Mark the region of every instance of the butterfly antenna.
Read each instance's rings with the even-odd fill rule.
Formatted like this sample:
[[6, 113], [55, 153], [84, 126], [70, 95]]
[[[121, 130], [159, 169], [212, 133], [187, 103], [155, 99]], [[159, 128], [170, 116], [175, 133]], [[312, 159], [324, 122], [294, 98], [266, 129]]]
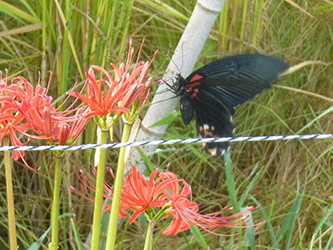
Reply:
[[[178, 72], [176, 73], [181, 74], [181, 70], [172, 58], [171, 56], [170, 60], [174, 65], [176, 68]], [[182, 46], [181, 53], [182, 53], [181, 60], [181, 67], [182, 69], [183, 59], [183, 54], [184, 50], [183, 49], [183, 44], [185, 43], [182, 43], [181, 48]]]
[[176, 68], [179, 74], [180, 72], [181, 74], [181, 70], [180, 69], [173, 59], [171, 57], [171, 62], [173, 63]]
[[172, 81], [172, 85], [167, 82], [167, 80], [163, 79], [159, 82], [161, 83], [158, 83], [158, 85], [163, 84], [163, 83], [167, 85], [169, 87], [166, 89], [164, 89], [155, 93], [149, 93], [151, 94], [155, 94], [155, 95], [159, 94], [163, 94], [169, 91], [173, 93], [175, 93], [173, 85], [174, 84], [174, 80], [171, 78], [169, 79]]
[[[175, 80], [171, 79], [172, 83], [172, 85], [168, 83], [165, 79], [160, 80], [169, 87], [169, 91], [173, 92], [174, 94], [175, 92], [174, 81]], [[161, 92], [164, 93], [166, 92]]]
[[164, 102], [170, 100], [177, 98], [179, 97], [175, 95], [175, 96], [172, 97], [164, 100], [161, 100], [157, 102], [155, 102], [149, 105], [149, 106], [153, 106], [153, 105]]
[[155, 94], [163, 94], [169, 91], [172, 91], [169, 89], [164, 89], [164, 90], [156, 92]]

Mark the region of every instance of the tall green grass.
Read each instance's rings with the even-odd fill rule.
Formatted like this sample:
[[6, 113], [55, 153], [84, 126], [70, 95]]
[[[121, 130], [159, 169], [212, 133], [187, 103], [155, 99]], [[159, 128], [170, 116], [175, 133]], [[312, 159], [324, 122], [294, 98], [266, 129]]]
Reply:
[[[253, 233], [243, 230], [242, 237], [220, 238], [202, 233], [203, 238], [193, 229], [182, 236], [164, 237], [156, 232], [155, 249], [175, 249], [197, 249], [205, 244], [212, 248], [235, 248], [239, 247], [285, 249], [329, 249], [333, 241], [332, 224], [333, 163], [332, 150], [332, 140], [310, 140], [302, 141], [242, 142], [234, 143], [230, 153], [231, 158], [226, 168], [223, 159], [206, 155], [200, 145], [175, 146], [176, 150], [168, 146], [162, 151], [153, 155], [151, 165], [162, 169], [171, 161], [171, 170], [191, 183], [196, 200], [204, 213], [215, 211], [227, 205], [233, 205], [237, 209], [249, 205], [260, 205], [259, 209], [252, 214], [254, 223], [262, 223], [255, 227]], [[108, 68], [110, 62], [124, 61], [127, 56], [128, 37], [133, 37], [135, 44], [140, 44], [142, 37], [147, 37], [142, 58], [150, 56], [157, 48], [161, 51], [153, 66], [155, 80], [159, 80], [195, 5], [195, 1], [114, 0], [102, 1], [34, 1], [0, 1], [0, 70], [8, 69], [9, 77], [22, 75], [36, 84], [40, 71], [42, 84], [47, 85], [49, 70], [53, 72], [50, 95], [61, 96], [75, 84], [85, 79], [84, 72], [90, 65], [95, 64]], [[245, 0], [227, 1], [198, 60], [198, 67], [222, 56], [248, 52], [270, 54], [284, 59], [293, 65], [307, 60], [314, 60], [332, 63], [333, 51], [332, 4], [328, 1], [305, 0], [289, 1]], [[234, 120], [236, 127], [236, 136], [274, 135], [298, 133], [333, 133], [331, 102], [320, 98], [274, 87], [237, 110]], [[52, 160], [50, 152], [28, 152], [27, 159], [32, 166], [42, 166], [40, 172], [31, 172], [20, 163], [14, 163], [14, 190], [19, 244], [25, 249], [39, 239], [44, 239], [40, 244], [43, 249], [50, 238], [45, 233], [49, 229], [50, 207], [52, 194], [51, 169], [46, 168]], [[62, 249], [72, 249], [84, 243], [90, 231], [93, 205], [71, 193], [67, 184], [78, 185], [75, 175], [68, 167], [68, 178], [62, 187], [63, 200], [60, 238]], [[278, 84], [330, 97], [333, 93], [333, 73], [331, 64], [308, 66], [291, 75], [282, 77]], [[122, 249], [133, 249], [143, 244], [144, 232], [141, 228], [143, 221], [129, 226], [125, 221], [122, 225]], [[0, 175], [0, 249], [8, 247], [4, 174]], [[184, 126], [178, 116], [170, 125], [164, 139], [195, 137], [195, 125]], [[91, 151], [67, 154], [66, 165], [89, 169], [93, 166]], [[115, 167], [118, 151], [109, 149], [108, 165]], [[88, 127], [80, 143], [92, 138], [92, 128]]]

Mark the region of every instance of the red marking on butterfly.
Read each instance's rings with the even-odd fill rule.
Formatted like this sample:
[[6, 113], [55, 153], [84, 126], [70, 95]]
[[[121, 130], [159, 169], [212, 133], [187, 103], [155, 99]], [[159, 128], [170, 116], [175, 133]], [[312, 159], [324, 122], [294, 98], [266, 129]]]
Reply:
[[201, 75], [197, 74], [193, 76], [190, 81], [192, 82], [195, 81], [202, 79], [204, 77]]

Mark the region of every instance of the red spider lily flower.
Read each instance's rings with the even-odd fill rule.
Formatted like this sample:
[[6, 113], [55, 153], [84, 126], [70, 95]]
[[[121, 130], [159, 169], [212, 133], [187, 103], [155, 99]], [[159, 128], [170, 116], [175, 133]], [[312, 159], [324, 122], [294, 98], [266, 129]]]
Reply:
[[[31, 108], [28, 112], [25, 113], [25, 117], [30, 123], [37, 134], [43, 134], [46, 136], [41, 139], [47, 139], [50, 144], [56, 143], [59, 145], [72, 145], [79, 136], [85, 127], [88, 119], [84, 116], [87, 112], [85, 108], [81, 108], [70, 110], [66, 110], [65, 113], [77, 111], [74, 115], [70, 116], [64, 116], [64, 112], [57, 112], [56, 110], [50, 111], [54, 108], [44, 107], [43, 112], [37, 112], [35, 108]], [[32, 136], [32, 138], [38, 139], [41, 137], [37, 137]]]
[[[146, 78], [149, 68], [157, 53], [156, 51], [151, 61], [144, 64], [139, 59], [143, 44], [141, 45], [135, 65], [130, 73], [130, 67], [134, 51], [134, 47], [132, 47], [132, 39], [130, 39], [129, 51], [126, 64], [122, 63], [118, 66], [111, 64], [115, 73], [115, 79], [108, 73], [106, 69], [96, 65], [92, 65], [88, 71], [86, 71], [87, 81], [86, 80], [87, 88], [87, 96], [74, 90], [68, 94], [80, 99], [89, 107], [90, 111], [87, 115], [87, 119], [98, 115], [101, 116], [106, 116], [115, 111], [118, 117], [124, 113], [130, 113], [129, 109], [136, 100], [140, 99], [138, 107], [142, 105], [143, 99], [145, 100], [148, 89], [151, 85], [151, 80], [146, 81]], [[101, 73], [106, 76], [104, 78], [96, 79], [93, 69], [99, 72], [98, 76]]]
[[69, 132], [68, 139], [67, 137], [66, 142], [68, 145], [72, 145], [78, 138], [81, 133], [85, 127], [87, 122], [87, 118], [86, 118], [85, 114], [88, 113], [88, 110], [84, 108], [79, 108], [76, 113], [75, 116], [76, 117], [70, 127]]
[[[7, 76], [5, 81], [2, 79], [2, 75], [0, 75], [0, 141], [2, 141], [5, 136], [9, 135], [13, 146], [22, 146], [28, 143], [28, 141], [24, 143], [17, 137], [16, 132], [23, 134], [25, 134], [25, 131], [30, 130], [32, 127], [30, 123], [26, 121], [18, 109], [18, 104], [22, 99], [19, 94], [28, 89], [33, 89], [32, 84], [28, 83], [24, 86], [15, 84], [12, 80], [11, 85], [7, 86]], [[23, 151], [13, 151], [12, 155], [15, 161], [22, 159], [26, 166], [32, 170], [37, 170], [30, 167], [24, 158], [26, 153]]]
[[[17, 146], [17, 147], [25, 145], [29, 142], [28, 141], [24, 143], [20, 141], [21, 140], [17, 137], [16, 132], [21, 132], [27, 130], [31, 128], [29, 124], [25, 124], [15, 125], [16, 122], [14, 117], [11, 122], [7, 122], [6, 119], [0, 118], [0, 122], [1, 126], [0, 131], [0, 141], [2, 141], [5, 135], [6, 136], [8, 132], [13, 146]], [[25, 151], [13, 151], [12, 154], [15, 161], [19, 160], [20, 159], [24, 162], [26, 166], [32, 170], [37, 170], [32, 168], [31, 168], [24, 158], [25, 156]], [[3, 129], [2, 126], [6, 126]], [[2, 124], [7, 123], [4, 125]]]
[[[15, 100], [18, 108], [22, 114], [26, 113], [28, 111], [32, 108], [36, 109], [37, 113], [42, 111], [44, 107], [48, 107], [54, 110], [51, 104], [53, 98], [47, 95], [48, 89], [41, 86], [39, 77], [38, 82], [35, 88], [22, 76], [19, 76], [12, 79], [12, 86], [15, 86], [15, 93], [16, 95]], [[49, 81], [48, 86], [50, 85], [51, 77]]]
[[[161, 196], [160, 199], [169, 200], [168, 207], [164, 212], [166, 213], [165, 220], [170, 214], [172, 221], [170, 224], [162, 233], [166, 235], [172, 234], [176, 235], [180, 232], [187, 230], [192, 225], [196, 225], [206, 231], [215, 235], [224, 236], [228, 236], [211, 231], [211, 229], [220, 227], [235, 228], [247, 227], [244, 225], [248, 216], [243, 215], [257, 208], [252, 206], [241, 212], [228, 216], [222, 217], [221, 214], [226, 211], [231, 209], [227, 207], [218, 212], [205, 215], [198, 214], [199, 208], [197, 203], [192, 201], [191, 186], [183, 180], [179, 180], [178, 183], [171, 182]], [[161, 181], [173, 179], [177, 179], [176, 175], [171, 172], [167, 171], [160, 174]], [[183, 186], [178, 185], [182, 181]]]
[[[84, 128], [87, 120], [84, 116], [86, 112], [84, 108], [72, 108], [72, 105], [64, 111], [59, 111], [51, 106], [52, 97], [47, 95], [48, 89], [41, 86], [39, 81], [35, 88], [23, 76], [19, 76], [12, 79], [11, 85], [7, 86], [7, 82], [2, 80], [0, 83], [0, 99], [1, 103], [0, 110], [1, 114], [0, 121], [0, 141], [9, 131], [13, 145], [18, 146], [25, 145], [18, 140], [15, 131], [16, 131], [30, 138], [37, 139], [47, 140], [51, 143], [57, 142], [62, 145], [74, 142], [80, 134]], [[24, 162], [24, 151], [15, 151], [13, 154], [14, 159], [21, 158]], [[31, 130], [38, 135], [27, 133], [27, 130]], [[50, 87], [51, 80], [51, 76], [48, 85]], [[65, 101], [61, 106], [67, 101]]]
[[[139, 61], [140, 56], [144, 42], [144, 38], [143, 40], [138, 53], [137, 60], [131, 75], [128, 74], [133, 55], [134, 49], [132, 46], [132, 39], [130, 39], [130, 43], [129, 48], [128, 57], [126, 65], [122, 63], [119, 68], [115, 64], [110, 65], [114, 68], [116, 76], [121, 76], [120, 78], [123, 83], [128, 82], [128, 91], [121, 104], [125, 107], [130, 107], [137, 101], [136, 105], [132, 109], [132, 111], [139, 110], [142, 105], [144, 101], [148, 102], [146, 98], [149, 88], [153, 85], [150, 78], [146, 81], [147, 76], [150, 66], [158, 52], [157, 50], [154, 54], [151, 61], [144, 63], [141, 61]], [[122, 112], [117, 112], [117, 116], [122, 115]]]
[[[71, 145], [77, 138], [85, 127], [87, 120], [84, 116], [85, 112], [85, 109], [81, 107], [73, 108], [72, 107], [76, 100], [64, 111], [60, 111], [51, 105], [52, 97], [47, 95], [48, 89], [41, 86], [39, 80], [35, 90], [29, 82], [24, 77], [17, 77], [12, 80], [15, 84], [16, 88], [14, 88], [16, 93], [15, 100], [16, 107], [19, 112], [20, 116], [24, 118], [30, 125], [30, 126], [37, 135], [38, 136], [22, 132], [30, 138], [47, 140], [51, 144], [57, 143], [62, 146], [66, 144]], [[60, 107], [64, 106], [68, 98], [60, 106]], [[50, 86], [51, 80], [50, 76], [48, 86]]]
[[[122, 188], [122, 194], [121, 198], [119, 215], [122, 217], [126, 217], [128, 214], [125, 210], [130, 209], [135, 211], [130, 220], [130, 224], [142, 213], [153, 206], [158, 207], [162, 206], [166, 203], [155, 199], [159, 196], [158, 190], [163, 189], [163, 187], [159, 186], [154, 183], [154, 179], [158, 171], [157, 169], [153, 171], [148, 182], [146, 180], [144, 176], [140, 177], [135, 165], [133, 167], [133, 171], [129, 173], [125, 180], [125, 184]], [[94, 197], [87, 192], [87, 190], [95, 191], [95, 187], [88, 179], [82, 170], [80, 171], [84, 179], [79, 178], [81, 182], [81, 190], [88, 195], [88, 197], [84, 196], [83, 197], [90, 201], [94, 202]], [[112, 200], [114, 191], [112, 187], [108, 183], [104, 182], [104, 188], [107, 192], [102, 195], [106, 199]], [[104, 202], [103, 206], [107, 208], [101, 213], [104, 213], [111, 210], [111, 205]], [[108, 168], [110, 174], [114, 177], [112, 170]], [[73, 190], [81, 195], [75, 188], [71, 186]], [[93, 168], [95, 176], [97, 171]], [[135, 189], [135, 193], [133, 193], [133, 189]], [[166, 184], [163, 182], [162, 186]]]
[[[104, 68], [94, 65], [92, 65], [89, 71], [86, 71], [87, 80], [88, 86], [88, 97], [80, 93], [75, 90], [68, 94], [78, 98], [88, 106], [91, 111], [87, 117], [90, 118], [97, 115], [101, 116], [105, 116], [114, 111], [120, 110], [124, 112], [129, 112], [127, 108], [116, 106], [122, 99], [124, 95], [124, 91], [126, 86], [119, 86], [119, 82], [113, 81], [112, 77]], [[93, 71], [93, 69], [105, 74], [107, 77], [107, 79], [101, 79], [97, 80]], [[100, 83], [101, 84], [103, 88], [100, 87]], [[108, 90], [106, 87], [107, 84]]]
[[[156, 180], [155, 179], [158, 173], [157, 169], [152, 172], [148, 181], [146, 179], [144, 175], [140, 176], [135, 165], [133, 167], [132, 172], [128, 174], [123, 185], [120, 203], [120, 216], [124, 217], [128, 214], [125, 210], [132, 210], [134, 211], [129, 221], [132, 224], [140, 214], [143, 214], [151, 220], [167, 219], [169, 218], [173, 219], [166, 229], [161, 231], [164, 235], [175, 234], [187, 230], [192, 225], [196, 225], [206, 231], [215, 235], [224, 236], [228, 236], [211, 231], [212, 229], [220, 227], [233, 228], [242, 228], [249, 227], [244, 225], [248, 216], [243, 216], [248, 213], [257, 208], [250, 207], [241, 212], [222, 218], [221, 213], [232, 210], [226, 207], [221, 211], [206, 215], [202, 215], [198, 213], [199, 209], [198, 204], [192, 201], [192, 197], [191, 188], [185, 180], [179, 179], [174, 173], [167, 171], [159, 174]], [[90, 201], [94, 201], [93, 196], [88, 193], [88, 190], [95, 191], [95, 187], [90, 183], [84, 174], [81, 186], [82, 191], [86, 193], [88, 197], [83, 196]], [[103, 197], [112, 200], [113, 198], [113, 190], [111, 186], [104, 182], [104, 187], [107, 192]], [[112, 209], [111, 204], [103, 204], [106, 208], [103, 213]], [[153, 207], [159, 208], [159, 211], [152, 215], [154, 212]], [[71, 188], [81, 195], [83, 195], [77, 191], [72, 186]]]
[[71, 145], [76, 141], [83, 130], [84, 129], [87, 122], [87, 118], [85, 116], [86, 112], [87, 114], [87, 109], [82, 107], [77, 110], [77, 111], [75, 115], [71, 117], [71, 121], [64, 122], [64, 121], [60, 122], [55, 126], [54, 131], [55, 129], [55, 134], [59, 135], [57, 139], [59, 145]]
[[[166, 180], [162, 182], [158, 181], [154, 181], [159, 169], [155, 169], [151, 174], [148, 183], [144, 175], [140, 176], [135, 165], [132, 170], [125, 179], [125, 183], [122, 188], [121, 205], [121, 209], [135, 210], [128, 222], [133, 223], [138, 216], [143, 213], [147, 210], [153, 207], [160, 207], [164, 206], [168, 202], [165, 200], [160, 198], [161, 194], [167, 189], [168, 185], [177, 182], [177, 180]], [[107, 190], [113, 189], [108, 185], [106, 184]]]
[[[51, 105], [52, 97], [47, 95], [48, 89], [41, 86], [40, 83], [40, 78], [37, 85], [35, 88], [22, 76], [19, 76], [12, 79], [12, 83], [11, 88], [15, 94], [13, 98], [13, 103], [18, 114], [29, 123], [31, 128], [38, 134], [42, 134], [40, 131], [45, 124], [48, 125], [48, 123], [38, 117], [45, 113], [45, 109], [51, 112], [55, 112], [55, 109]], [[44, 129], [47, 133], [44, 134], [47, 136], [37, 136], [30, 134], [24, 133], [30, 138], [41, 139], [45, 139], [50, 138], [51, 134], [49, 126], [48, 129]], [[46, 119], [46, 117], [43, 118]]]

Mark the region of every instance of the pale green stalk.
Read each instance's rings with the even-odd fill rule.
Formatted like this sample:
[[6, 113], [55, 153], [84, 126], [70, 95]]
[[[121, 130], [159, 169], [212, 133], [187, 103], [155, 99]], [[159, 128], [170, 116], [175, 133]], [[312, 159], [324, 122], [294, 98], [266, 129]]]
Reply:
[[145, 241], [144, 250], [151, 250], [152, 248], [153, 231], [154, 226], [156, 223], [156, 221], [150, 220], [148, 225], [147, 228], [146, 238]]
[[[102, 208], [103, 196], [104, 174], [105, 170], [106, 154], [106, 149], [101, 147], [100, 152], [100, 157], [97, 170], [96, 189], [95, 195], [94, 210], [93, 223], [92, 240], [91, 249], [94, 250], [98, 250], [99, 248], [99, 243], [100, 235]], [[109, 129], [101, 129], [100, 145], [101, 144], [105, 144], [107, 143], [108, 133]]]
[[[112, 208], [109, 222], [107, 242], [106, 243], [106, 249], [111, 250], [115, 249], [115, 245], [117, 229], [119, 213], [120, 203], [121, 192], [123, 181], [124, 170], [125, 162], [125, 155], [126, 147], [122, 147], [120, 150], [120, 154], [119, 154], [117, 170], [116, 174], [116, 178], [114, 186], [114, 193], [112, 203]], [[122, 142], [127, 142], [129, 138], [132, 123], [130, 122], [125, 122], [124, 127], [124, 129], [122, 137]]]
[[[225, 167], [226, 177], [227, 187], [230, 199], [235, 212], [239, 212], [239, 210], [237, 200], [237, 191], [236, 191], [234, 178], [232, 164], [230, 154], [231, 153], [227, 152], [224, 155]], [[230, 237], [230, 247], [233, 246], [234, 242], [234, 236]], [[235, 229], [233, 227], [231, 230], [231, 234], [234, 234]]]
[[12, 16], [17, 17], [29, 23], [37, 23], [40, 21], [36, 16], [28, 14], [27, 12], [23, 11], [19, 8], [15, 6], [13, 5], [15, 4], [10, 4], [5, 1], [0, 1], [0, 6], [1, 12], [10, 13]]
[[222, 14], [220, 18], [220, 34], [222, 34], [222, 42], [221, 40], [222, 47], [225, 51], [226, 47], [226, 45], [228, 30], [227, 32], [228, 22], [228, 11], [230, 3], [230, 0], [226, 0], [224, 6], [222, 10]]
[[[261, 18], [263, 7], [264, 1], [262, 0], [256, 0], [255, 7], [255, 15], [253, 27], [253, 34], [252, 43], [255, 47], [257, 45], [257, 41], [259, 36], [259, 29], [261, 22]], [[257, 2], [260, 1], [259, 3]]]
[[[247, 14], [248, 0], [245, 0], [244, 5], [243, 3], [243, 8], [242, 19], [240, 33], [240, 40], [243, 41], [245, 33], [246, 16]], [[242, 42], [240, 45], [242, 46]]]
[[46, 40], [46, 24], [47, 26], [46, 16], [47, 12], [46, 11], [46, 0], [43, 0], [42, 3], [42, 56], [41, 67], [42, 85], [45, 86], [46, 84], [46, 76], [47, 68], [46, 70], [47, 65], [46, 48], [47, 45]]
[[119, 58], [124, 53], [124, 49], [126, 41], [128, 36], [127, 36], [129, 28], [130, 21], [132, 9], [134, 2], [134, 0], [129, 0], [129, 1], [127, 4], [128, 7], [126, 9], [125, 19], [124, 23], [122, 27], [122, 34], [123, 34], [121, 38], [120, 47], [118, 54]]
[[58, 248], [58, 232], [59, 230], [58, 226], [59, 210], [59, 202], [60, 190], [61, 170], [61, 159], [59, 153], [56, 153], [55, 172], [54, 180], [53, 195], [53, 200], [51, 214], [52, 237], [51, 243], [49, 245], [49, 249], [52, 250], [57, 250]]
[[[7, 197], [7, 201], [8, 219], [9, 231], [10, 249], [17, 249], [16, 227], [15, 218], [14, 198], [13, 193], [12, 178], [11, 165], [10, 154], [9, 150], [4, 152], [5, 163], [6, 185]], [[3, 140], [3, 146], [9, 146], [9, 140], [8, 136], [5, 136]]]

